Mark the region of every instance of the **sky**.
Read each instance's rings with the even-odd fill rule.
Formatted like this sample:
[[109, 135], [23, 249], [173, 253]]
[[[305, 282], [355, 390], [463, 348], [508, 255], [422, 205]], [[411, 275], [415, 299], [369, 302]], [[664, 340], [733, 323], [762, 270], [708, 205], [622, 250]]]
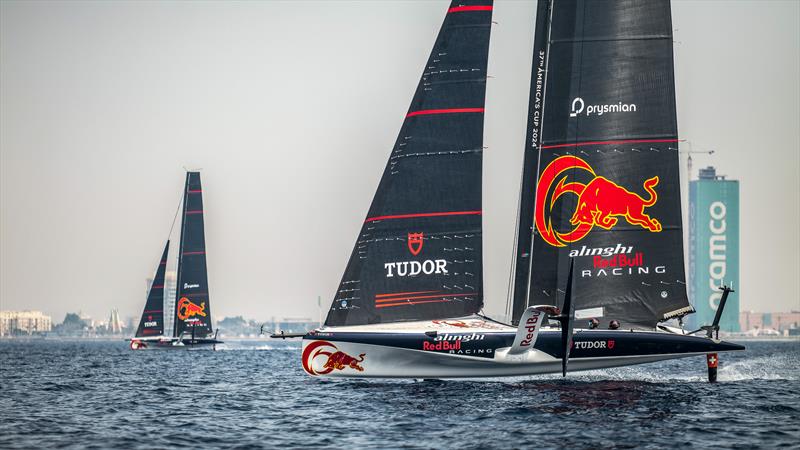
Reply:
[[[447, 1], [337, 2], [0, 2], [0, 309], [40, 309], [60, 322], [66, 313], [79, 310], [97, 319], [105, 319], [114, 307], [124, 316], [138, 316], [144, 303], [146, 285], [163, 248], [183, 186], [185, 168], [202, 169], [210, 290], [216, 317], [239, 315], [260, 320], [284, 317], [318, 318], [317, 297], [321, 296], [324, 311], [330, 304], [448, 5]], [[695, 155], [695, 168], [711, 165], [741, 185], [741, 279], [738, 287], [742, 310], [780, 311], [800, 308], [800, 1], [682, 1], [673, 2], [679, 135], [694, 151], [715, 150], [714, 155]], [[486, 313], [500, 317], [505, 309], [525, 133], [532, 50], [534, 1], [495, 1], [486, 103], [484, 169], [484, 265]]]

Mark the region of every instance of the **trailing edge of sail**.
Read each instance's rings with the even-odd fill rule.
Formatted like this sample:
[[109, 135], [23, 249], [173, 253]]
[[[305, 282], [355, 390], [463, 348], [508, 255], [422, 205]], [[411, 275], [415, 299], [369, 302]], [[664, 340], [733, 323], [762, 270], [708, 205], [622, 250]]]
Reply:
[[466, 316], [479, 311], [483, 304], [482, 262], [481, 185], [484, 110], [489, 39], [491, 27], [492, 5], [491, 0], [456, 0], [451, 3], [396, 142], [326, 320], [325, 326], [357, 325]]
[[163, 310], [164, 302], [165, 275], [169, 245], [169, 241], [167, 241], [150, 287], [144, 309], [138, 326], [135, 335], [138, 338], [164, 335], [164, 314]]
[[542, 141], [535, 188], [522, 192], [534, 206], [533, 264], [527, 304], [562, 304], [571, 259], [574, 263], [573, 302], [577, 317], [597, 317], [604, 327], [611, 320], [619, 320], [625, 327], [652, 328], [660, 321], [692, 312], [686, 293], [681, 216], [678, 142], [674, 79], [672, 27], [669, 0], [553, 0], [551, 14]]
[[176, 302], [175, 307], [175, 336], [179, 337], [184, 334], [192, 334], [197, 337], [204, 337], [210, 334], [212, 327], [205, 247], [202, 190], [200, 172], [187, 172], [182, 213], [180, 246], [178, 258]]

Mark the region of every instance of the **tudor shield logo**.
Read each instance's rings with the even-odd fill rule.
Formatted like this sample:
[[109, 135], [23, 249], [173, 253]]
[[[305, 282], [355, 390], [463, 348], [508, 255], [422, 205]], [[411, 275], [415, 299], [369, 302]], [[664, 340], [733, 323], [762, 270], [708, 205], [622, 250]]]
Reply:
[[[537, 186], [535, 220], [537, 230], [545, 242], [552, 246], [559, 247], [581, 240], [596, 226], [609, 230], [615, 227], [622, 217], [631, 225], [638, 226], [651, 232], [662, 232], [662, 225], [658, 220], [649, 216], [644, 210], [658, 203], [658, 195], [655, 189], [659, 182], [659, 177], [655, 176], [643, 181], [643, 190], [648, 193], [648, 198], [642, 197], [611, 180], [596, 174], [593, 168], [584, 160], [575, 156], [568, 155], [556, 158], [542, 172]], [[569, 221], [572, 228], [568, 230], [554, 229], [550, 215], [557, 200], [564, 194], [574, 194], [577, 198], [575, 209]], [[584, 184], [576, 179], [579, 174], [585, 179], [587, 175], [590, 181]]]
[[415, 256], [419, 255], [422, 250], [423, 244], [424, 243], [423, 239], [424, 237], [422, 232], [418, 233], [408, 233], [408, 237], [407, 242], [408, 248], [411, 254]]

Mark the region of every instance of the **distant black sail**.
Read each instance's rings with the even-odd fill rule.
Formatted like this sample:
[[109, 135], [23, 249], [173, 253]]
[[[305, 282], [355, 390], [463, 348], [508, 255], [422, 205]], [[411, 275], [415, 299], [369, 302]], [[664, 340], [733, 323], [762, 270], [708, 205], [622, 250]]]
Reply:
[[483, 128], [487, 63], [492, 11], [491, 0], [459, 0], [451, 3], [384, 173], [326, 320], [326, 326], [356, 325], [465, 316], [479, 311], [483, 304], [482, 262], [481, 187]]
[[651, 328], [660, 321], [691, 312], [686, 293], [682, 237], [678, 143], [674, 80], [671, 12], [669, 0], [557, 0], [552, 3], [542, 142], [535, 189], [524, 193], [534, 205], [535, 230], [532, 249], [533, 266], [527, 304], [561, 304], [571, 259], [574, 263], [573, 301], [577, 317], [598, 317], [603, 325], [614, 319], [629, 327]]
[[181, 237], [177, 273], [177, 286], [175, 312], [175, 336], [194, 333], [195, 337], [203, 337], [210, 334], [212, 327], [208, 281], [207, 274], [202, 193], [201, 181], [199, 172], [187, 172], [184, 194], [183, 210], [181, 228]]
[[169, 245], [169, 241], [167, 241], [150, 287], [145, 306], [135, 336], [138, 338], [163, 335], [164, 331], [164, 315], [163, 311], [164, 303], [165, 272], [166, 268]]

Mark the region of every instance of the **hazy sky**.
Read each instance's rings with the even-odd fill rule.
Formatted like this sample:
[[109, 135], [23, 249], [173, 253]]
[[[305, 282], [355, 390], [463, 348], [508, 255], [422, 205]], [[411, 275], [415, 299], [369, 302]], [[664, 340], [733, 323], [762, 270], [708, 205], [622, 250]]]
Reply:
[[[261, 319], [288, 316], [317, 317], [317, 295], [329, 306], [445, 12], [448, 0], [408, 2], [27, 2], [0, 2], [0, 309], [42, 309], [60, 322], [66, 312], [79, 310], [104, 320], [113, 306], [124, 316], [140, 314], [145, 295], [145, 278], [152, 276], [179, 199], [186, 167], [203, 169], [210, 288], [216, 317], [235, 315]], [[673, 1], [679, 130], [695, 150], [717, 150], [713, 157], [695, 157], [695, 168], [714, 163], [720, 173], [741, 181], [741, 308], [770, 311], [800, 308], [800, 1]], [[531, 61], [534, 1], [496, 1], [490, 53], [484, 156], [484, 236], [486, 312], [501, 315], [505, 305], [525, 129]]]

